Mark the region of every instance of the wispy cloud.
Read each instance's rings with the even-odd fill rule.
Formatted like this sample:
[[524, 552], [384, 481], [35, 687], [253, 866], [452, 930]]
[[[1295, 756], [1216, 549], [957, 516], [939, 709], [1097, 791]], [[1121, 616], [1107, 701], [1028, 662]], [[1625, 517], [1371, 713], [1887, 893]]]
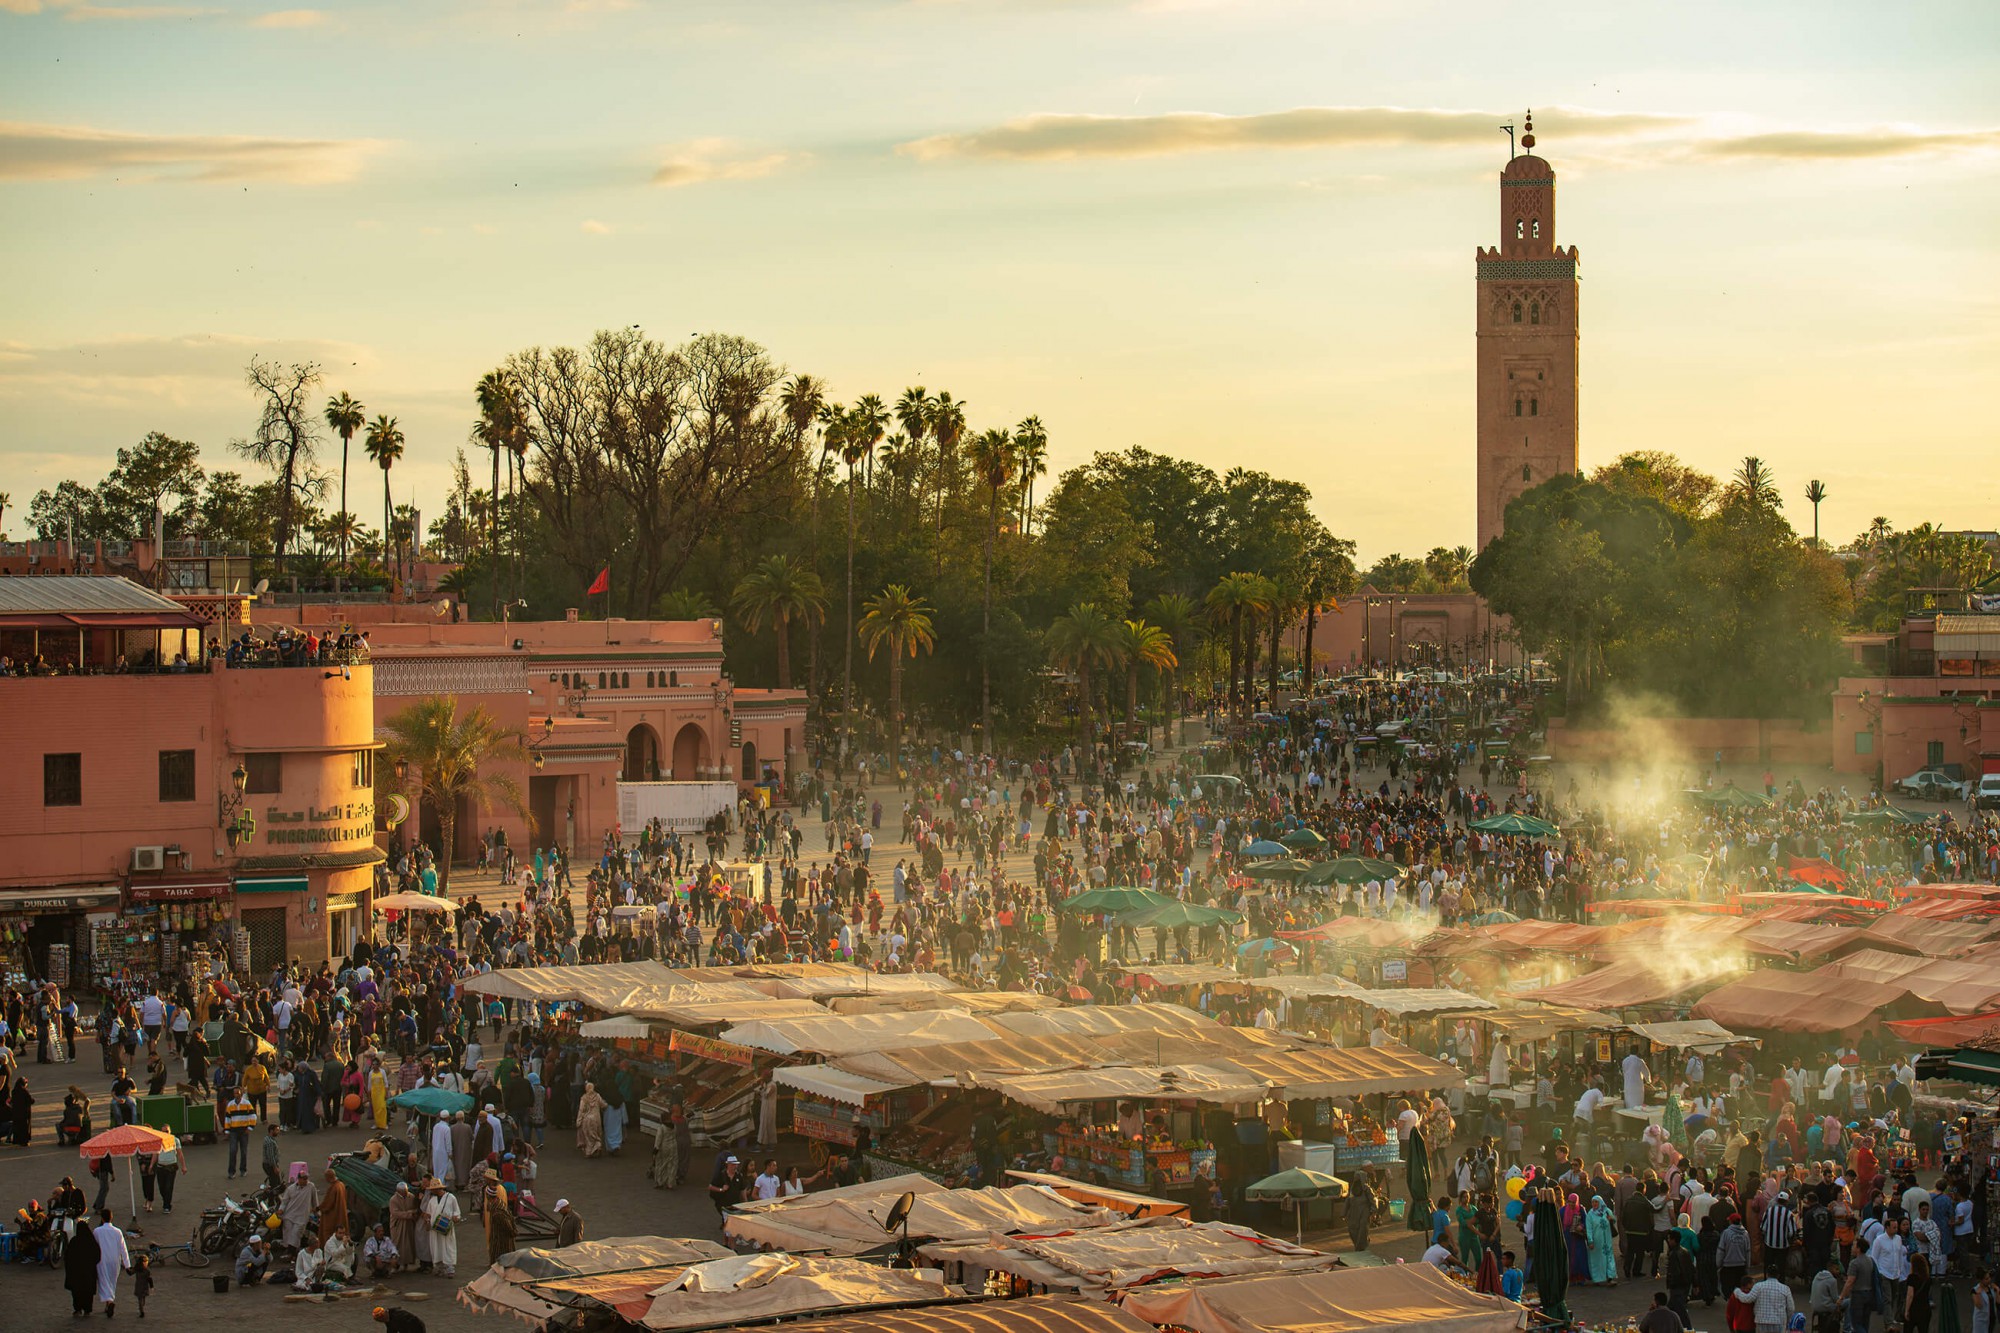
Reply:
[[[1234, 115], [1189, 112], [1142, 116], [1044, 114], [1015, 120], [987, 130], [933, 136], [900, 144], [897, 151], [924, 161], [964, 157], [1027, 160], [1152, 156], [1202, 151], [1407, 145], [1465, 145], [1494, 143], [1499, 126], [1515, 117], [1496, 112], [1385, 107], [1304, 107], [1269, 113]], [[1671, 130], [1689, 124], [1686, 117], [1555, 108], [1544, 114], [1544, 126], [1555, 127], [1567, 138], [1622, 138]]]
[[0, 0], [0, 11], [20, 15], [33, 15], [46, 12], [59, 14], [70, 21], [93, 21], [100, 20], [125, 21], [172, 20], [214, 16], [222, 11], [215, 8], [177, 5], [124, 5], [91, 3], [87, 0]]
[[610, 225], [595, 219], [586, 219], [580, 225], [580, 230], [590, 235], [609, 235], [613, 229]]
[[703, 138], [669, 146], [652, 178], [653, 184], [665, 187], [680, 187], [710, 182], [754, 179], [770, 175], [795, 160], [794, 155], [782, 152], [748, 153], [734, 141], [718, 138]]
[[328, 21], [328, 16], [324, 11], [313, 9], [291, 9], [264, 13], [250, 20], [250, 26], [265, 29], [298, 29], [322, 26]]
[[0, 396], [29, 385], [114, 388], [122, 392], [174, 393], [194, 381], [238, 381], [253, 355], [288, 361], [319, 361], [330, 369], [349, 369], [370, 364], [373, 358], [366, 348], [342, 342], [302, 339], [263, 339], [221, 334], [189, 334], [164, 337], [134, 337], [61, 345], [39, 345], [0, 341]]
[[1691, 148], [1700, 156], [1729, 159], [1854, 160], [1931, 156], [2000, 150], [2000, 129], [1965, 131], [1928, 131], [1906, 127], [1879, 127], [1852, 131], [1789, 130], [1695, 141]]
[[285, 139], [249, 136], [126, 133], [89, 127], [0, 122], [0, 180], [55, 180], [135, 173], [147, 178], [212, 182], [269, 181], [302, 184], [336, 183], [354, 179], [366, 157], [383, 146], [379, 141]]

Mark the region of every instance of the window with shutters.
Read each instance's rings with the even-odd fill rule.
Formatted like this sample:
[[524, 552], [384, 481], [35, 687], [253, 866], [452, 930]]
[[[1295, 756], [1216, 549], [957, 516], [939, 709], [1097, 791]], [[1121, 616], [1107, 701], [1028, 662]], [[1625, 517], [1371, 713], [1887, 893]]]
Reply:
[[195, 800], [195, 750], [163, 750], [158, 752], [158, 800], [163, 803], [191, 802]]

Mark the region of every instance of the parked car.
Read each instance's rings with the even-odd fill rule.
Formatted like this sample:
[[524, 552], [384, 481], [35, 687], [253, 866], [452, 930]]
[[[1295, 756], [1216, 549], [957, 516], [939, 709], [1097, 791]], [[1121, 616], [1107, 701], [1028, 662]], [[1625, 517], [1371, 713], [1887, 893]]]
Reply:
[[1928, 768], [1894, 782], [1894, 790], [1900, 794], [1915, 798], [1942, 801], [1965, 800], [1969, 791], [1969, 783], [1954, 779], [1941, 769]]
[[1973, 799], [1977, 808], [1984, 809], [2000, 808], [2000, 773], [1988, 773], [1981, 777]]

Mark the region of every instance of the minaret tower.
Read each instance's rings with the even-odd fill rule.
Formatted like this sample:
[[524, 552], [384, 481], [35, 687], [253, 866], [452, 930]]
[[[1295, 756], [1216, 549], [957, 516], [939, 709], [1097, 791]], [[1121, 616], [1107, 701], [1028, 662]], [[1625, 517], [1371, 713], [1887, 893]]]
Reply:
[[1500, 245], [1479, 248], [1476, 255], [1477, 419], [1477, 549], [1482, 549], [1502, 531], [1506, 505], [1515, 497], [1555, 476], [1578, 471], [1579, 313], [1578, 251], [1555, 245], [1555, 173], [1548, 160], [1532, 154], [1536, 141], [1529, 111], [1518, 154], [1512, 155], [1500, 178]]

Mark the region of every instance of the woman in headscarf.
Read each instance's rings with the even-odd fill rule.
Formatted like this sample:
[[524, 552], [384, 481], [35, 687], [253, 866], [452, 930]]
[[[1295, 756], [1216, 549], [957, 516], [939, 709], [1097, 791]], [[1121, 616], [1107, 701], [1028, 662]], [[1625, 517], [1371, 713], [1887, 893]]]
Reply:
[[209, 1046], [201, 1025], [197, 1024], [190, 1027], [185, 1055], [187, 1081], [190, 1086], [204, 1091], [208, 1091]]
[[295, 1076], [296, 1128], [301, 1133], [314, 1133], [319, 1126], [319, 1112], [321, 1100], [321, 1085], [318, 1073], [309, 1062], [302, 1060], [296, 1064]]
[[1589, 1259], [1586, 1239], [1585, 1212], [1578, 1194], [1568, 1193], [1558, 1216], [1566, 1242], [1569, 1259], [1569, 1277], [1574, 1281], [1588, 1282], [1589, 1278]]
[[98, 1282], [98, 1269], [101, 1258], [101, 1250], [96, 1236], [83, 1217], [75, 1220], [75, 1230], [66, 1243], [63, 1252], [64, 1284], [72, 1296], [73, 1316], [87, 1316], [91, 1313]]
[[364, 1080], [366, 1100], [372, 1116], [374, 1128], [379, 1131], [387, 1128], [389, 1123], [388, 1106], [389, 1087], [386, 1073], [379, 1057], [371, 1055]]
[[603, 1133], [605, 1102], [593, 1082], [586, 1082], [578, 1107], [576, 1132], [578, 1149], [587, 1159], [602, 1155], [604, 1150]]
[[11, 1131], [11, 1141], [17, 1146], [26, 1146], [30, 1139], [32, 1107], [36, 1101], [29, 1090], [25, 1077], [18, 1077], [9, 1099], [9, 1108]]
[[343, 1127], [358, 1126], [360, 1122], [360, 1114], [363, 1103], [363, 1081], [357, 1062], [350, 1059], [346, 1063], [340, 1075], [341, 1113], [340, 1122]]
[[1586, 1241], [1589, 1259], [1589, 1281], [1594, 1284], [1615, 1284], [1617, 1279], [1617, 1255], [1612, 1215], [1601, 1195], [1593, 1195], [1591, 1205], [1586, 1217]]
[[1476, 1214], [1473, 1197], [1469, 1189], [1458, 1193], [1454, 1214], [1457, 1227], [1456, 1246], [1460, 1264], [1470, 1272], [1478, 1272], [1481, 1248], [1474, 1226]]
[[287, 1185], [282, 1193], [277, 1211], [282, 1223], [282, 1241], [287, 1247], [298, 1248], [309, 1225], [314, 1203], [314, 1190], [305, 1174], [302, 1170]]
[[1368, 1248], [1375, 1202], [1374, 1192], [1365, 1172], [1357, 1172], [1351, 1183], [1346, 1210], [1346, 1224], [1355, 1251], [1364, 1251]]
[[417, 1226], [420, 1209], [418, 1201], [407, 1182], [398, 1181], [388, 1203], [389, 1234], [398, 1252], [400, 1264], [406, 1267], [417, 1262]]

